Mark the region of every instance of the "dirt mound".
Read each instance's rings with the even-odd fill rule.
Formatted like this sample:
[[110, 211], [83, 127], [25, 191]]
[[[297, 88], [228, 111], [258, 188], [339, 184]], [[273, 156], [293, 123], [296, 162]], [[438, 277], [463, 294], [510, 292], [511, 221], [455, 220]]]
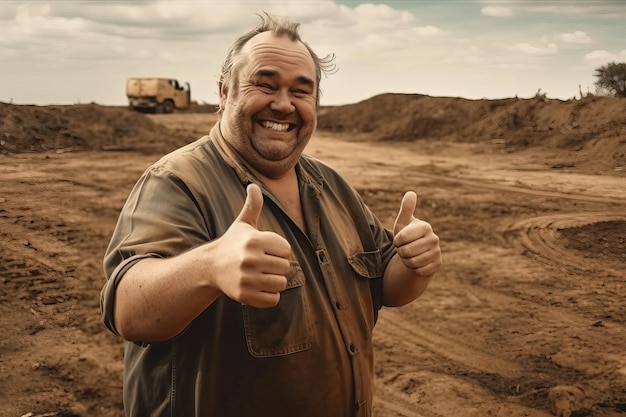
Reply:
[[[321, 130], [337, 133], [346, 133], [349, 138], [386, 141], [404, 141], [429, 140], [493, 144], [508, 152], [530, 149], [540, 146], [558, 151], [563, 155], [573, 155], [570, 159], [556, 163], [555, 167], [561, 168], [584, 163], [607, 170], [626, 171], [626, 99], [592, 96], [570, 101], [550, 100], [540, 96], [529, 99], [473, 100], [458, 98], [400, 94], [383, 94], [352, 105], [323, 107], [320, 111], [318, 126]], [[0, 153], [80, 150], [145, 149], [160, 152], [166, 152], [198, 138], [182, 134], [181, 130], [170, 130], [145, 114], [134, 112], [125, 107], [113, 107], [88, 104], [65, 106], [29, 106], [0, 103]], [[215, 113], [215, 105], [197, 105], [186, 111], [193, 113]]]
[[586, 254], [593, 254], [597, 256], [608, 258], [612, 258], [616, 261], [621, 262], [626, 256], [626, 222], [622, 221], [605, 221], [579, 227], [563, 229], [560, 232], [566, 240], [565, 246], [569, 249], [576, 250]]
[[423, 95], [383, 94], [352, 105], [323, 108], [317, 124], [320, 129], [336, 133], [348, 133], [367, 140], [398, 141], [413, 141], [422, 139], [449, 140], [457, 142], [501, 144], [508, 152], [540, 146], [581, 153], [578, 157], [609, 162], [614, 167], [626, 167], [626, 99], [588, 96], [579, 100], [551, 100], [541, 96], [529, 99], [473, 100], [445, 97], [432, 97]]
[[176, 137], [164, 126], [153, 121], [146, 116], [123, 107], [111, 107], [94, 104], [84, 104], [65, 106], [49, 106], [15, 105], [0, 103], [0, 151], [4, 153], [115, 149], [142, 149], [146, 148], [164, 150], [171, 148]]

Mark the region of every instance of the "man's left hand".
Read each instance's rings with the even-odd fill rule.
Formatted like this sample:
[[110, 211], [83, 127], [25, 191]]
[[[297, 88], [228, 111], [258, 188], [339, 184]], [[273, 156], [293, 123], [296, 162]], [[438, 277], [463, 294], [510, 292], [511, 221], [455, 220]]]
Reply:
[[402, 200], [400, 209], [393, 228], [394, 238], [393, 242], [398, 254], [406, 268], [413, 270], [417, 276], [431, 276], [439, 269], [442, 263], [441, 250], [439, 244], [439, 237], [434, 233], [430, 224], [415, 217], [414, 214], [417, 202], [417, 196], [415, 192], [409, 191], [404, 196]]

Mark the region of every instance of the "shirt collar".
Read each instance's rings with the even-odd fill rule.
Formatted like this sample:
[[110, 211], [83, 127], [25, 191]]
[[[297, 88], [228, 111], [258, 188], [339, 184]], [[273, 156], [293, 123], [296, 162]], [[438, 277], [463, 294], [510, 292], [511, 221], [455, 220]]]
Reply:
[[[217, 150], [226, 163], [233, 168], [242, 184], [246, 185], [253, 182], [258, 183], [260, 182], [256, 176], [248, 169], [234, 149], [226, 140], [221, 133], [219, 120], [213, 127], [209, 134], [210, 139], [215, 145]], [[304, 182], [313, 186], [319, 191], [323, 186], [323, 176], [317, 165], [312, 163], [313, 158], [308, 156], [303, 155], [299, 159], [295, 167], [299, 179]]]
[[232, 147], [222, 136], [219, 121], [218, 121], [211, 130], [209, 134], [210, 139], [214, 144], [219, 154], [230, 167], [234, 169], [242, 184], [246, 185], [253, 182], [254, 176], [245, 166]]

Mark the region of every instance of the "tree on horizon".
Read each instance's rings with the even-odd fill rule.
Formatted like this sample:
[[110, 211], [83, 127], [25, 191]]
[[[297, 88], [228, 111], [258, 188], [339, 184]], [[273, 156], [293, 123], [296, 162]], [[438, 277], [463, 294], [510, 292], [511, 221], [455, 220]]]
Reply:
[[612, 62], [601, 67], [595, 69], [596, 73], [594, 75], [598, 79], [595, 83], [597, 95], [612, 96], [626, 98], [626, 63], [620, 63]]

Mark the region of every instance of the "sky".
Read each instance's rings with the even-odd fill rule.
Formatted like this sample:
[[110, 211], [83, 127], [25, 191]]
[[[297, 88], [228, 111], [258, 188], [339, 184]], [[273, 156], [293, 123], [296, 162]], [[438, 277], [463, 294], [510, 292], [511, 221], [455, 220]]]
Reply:
[[404, 0], [390, 1], [320, 0], [138, 0], [132, 1], [88, 0], [23, 1], [0, 0], [0, 102], [37, 105], [91, 103], [106, 105], [126, 105], [125, 84], [129, 77], [168, 77], [191, 83], [192, 99], [202, 103], [218, 103], [217, 78], [227, 50], [235, 38], [257, 24], [262, 11], [293, 18], [301, 22], [301, 36], [321, 57], [333, 53], [338, 70], [321, 80], [321, 105], [339, 105], [355, 103], [383, 93], [404, 93], [472, 99], [529, 98], [541, 93], [550, 98], [565, 100], [595, 91], [595, 69], [613, 62], [626, 62], [626, 0], [534, 0]]

